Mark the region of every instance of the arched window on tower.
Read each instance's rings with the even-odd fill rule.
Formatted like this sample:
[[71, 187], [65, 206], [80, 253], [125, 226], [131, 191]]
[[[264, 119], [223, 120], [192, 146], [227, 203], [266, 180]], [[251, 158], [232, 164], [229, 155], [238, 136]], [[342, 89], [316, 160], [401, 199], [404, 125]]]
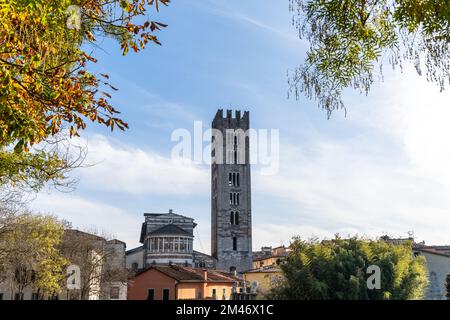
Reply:
[[235, 237], [233, 237], [233, 251], [237, 251], [237, 238]]
[[240, 186], [240, 174], [238, 173], [236, 173], [236, 185], [239, 186]]
[[232, 186], [233, 182], [232, 181], [232, 174], [230, 171], [229, 175], [229, 179], [228, 183], [229, 181], [229, 186]]
[[240, 201], [239, 200], [239, 193], [237, 193], [236, 196], [236, 203], [238, 206]]
[[231, 211], [230, 216], [230, 221], [231, 225], [234, 225], [235, 223], [235, 216], [234, 211]]
[[237, 210], [234, 214], [234, 223], [235, 225], [239, 225], [239, 213]]

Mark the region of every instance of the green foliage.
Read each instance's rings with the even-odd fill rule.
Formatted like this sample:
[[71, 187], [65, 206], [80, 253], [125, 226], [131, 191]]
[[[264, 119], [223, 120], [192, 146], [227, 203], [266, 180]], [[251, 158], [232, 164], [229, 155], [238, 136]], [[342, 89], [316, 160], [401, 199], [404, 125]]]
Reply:
[[[158, 10], [161, 4], [168, 5], [168, 0], [0, 0], [0, 157], [8, 162], [7, 166], [0, 166], [0, 183], [9, 182], [14, 183], [15, 179], [7, 181], [10, 177], [22, 179], [26, 177], [25, 173], [29, 170], [31, 183], [37, 186], [36, 181], [53, 181], [57, 174], [47, 174], [61, 168], [68, 169], [69, 163], [55, 163], [59, 161], [65, 162], [64, 158], [55, 159], [55, 153], [46, 155], [39, 152], [30, 156], [24, 155], [36, 144], [46, 144], [48, 140], [64, 132], [71, 137], [79, 135], [89, 121], [115, 129], [125, 130], [129, 125], [118, 117], [119, 111], [110, 104], [111, 90], [118, 90], [109, 83], [107, 74], [94, 74], [89, 71], [89, 65], [98, 61], [91, 55], [83, 51], [82, 47], [98, 46], [105, 37], [110, 37], [118, 41], [124, 56], [130, 48], [137, 52], [145, 48], [148, 43], [161, 44], [154, 33], [167, 25], [156, 21], [141, 19]], [[29, 169], [23, 169], [25, 163], [34, 164], [39, 161], [39, 166], [30, 165]], [[15, 163], [19, 163], [17, 168], [11, 167]]]
[[52, 153], [39, 150], [31, 152], [8, 152], [0, 149], [0, 186], [8, 186], [25, 191], [39, 191], [47, 182], [52, 181], [55, 186], [70, 187], [71, 183], [67, 178], [67, 173], [71, 168], [67, 161], [61, 157], [58, 153], [52, 152]]
[[[271, 298], [278, 299], [322, 300], [326, 299], [339, 300], [396, 299], [421, 299], [424, 295], [428, 280], [424, 257], [414, 257], [411, 243], [396, 245], [381, 241], [364, 240], [356, 238], [342, 239], [337, 237], [333, 240], [320, 242], [316, 241], [303, 241], [299, 238], [294, 238], [289, 256], [281, 266], [285, 279], [281, 284], [271, 290]], [[369, 290], [367, 286], [367, 268], [371, 265], [379, 266], [381, 270], [381, 289]]]
[[377, 74], [375, 67], [380, 66], [380, 76], [382, 80], [382, 66], [385, 59], [394, 67], [398, 65], [402, 68], [402, 61], [413, 61], [418, 73], [422, 75], [422, 64], [425, 64], [427, 80], [437, 83], [443, 91], [446, 82], [450, 80], [450, 1], [444, 0], [290, 0], [290, 8], [294, 13], [293, 22], [299, 32], [299, 37], [307, 40], [310, 45], [305, 62], [299, 67], [289, 74], [290, 91], [298, 98], [301, 92], [309, 98], [317, 100], [319, 106], [327, 111], [329, 116], [335, 109], [346, 109], [341, 97], [343, 89], [351, 87], [367, 95]]
[[60, 291], [60, 285], [65, 276], [64, 271], [69, 261], [62, 256], [59, 248], [62, 238], [65, 225], [52, 216], [35, 215], [27, 213], [23, 213], [18, 215], [10, 216], [7, 224], [2, 223], [4, 218], [0, 216], [0, 268], [2, 271], [2, 281], [7, 281], [17, 292], [21, 293], [28, 286], [44, 295], [51, 295]]

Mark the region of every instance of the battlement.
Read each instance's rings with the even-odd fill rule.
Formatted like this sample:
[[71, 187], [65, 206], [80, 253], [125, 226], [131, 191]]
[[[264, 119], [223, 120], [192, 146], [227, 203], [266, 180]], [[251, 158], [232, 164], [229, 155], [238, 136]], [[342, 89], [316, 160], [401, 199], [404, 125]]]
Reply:
[[224, 117], [224, 109], [218, 109], [212, 123], [212, 127], [220, 129], [221, 128], [241, 128], [245, 130], [249, 129], [249, 111], [244, 111], [241, 117], [241, 110], [235, 110], [233, 116], [233, 110], [227, 109]]

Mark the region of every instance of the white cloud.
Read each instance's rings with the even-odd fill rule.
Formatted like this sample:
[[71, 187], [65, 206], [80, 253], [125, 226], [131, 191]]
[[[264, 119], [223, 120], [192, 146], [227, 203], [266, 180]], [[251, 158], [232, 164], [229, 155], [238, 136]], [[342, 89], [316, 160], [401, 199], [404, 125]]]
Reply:
[[[447, 123], [450, 113], [449, 92], [439, 93], [436, 87], [413, 75], [387, 75], [387, 81], [373, 89], [368, 98], [360, 97], [348, 101], [349, 115], [341, 124], [346, 133], [332, 138], [327, 131], [312, 124], [300, 128], [313, 132], [297, 145], [281, 144], [280, 149], [280, 173], [272, 176], [260, 176], [255, 169], [252, 179], [253, 195], [253, 246], [255, 250], [264, 245], [287, 244], [294, 234], [307, 238], [314, 235], [329, 238], [335, 233], [377, 236], [387, 233], [396, 236], [406, 236], [407, 231], [414, 230], [417, 239], [436, 244], [449, 243], [450, 215], [450, 144], [450, 127]], [[152, 195], [177, 201], [180, 196], [184, 196], [180, 208], [191, 206], [189, 196], [209, 194], [209, 169], [190, 163], [174, 161], [155, 152], [124, 145], [96, 134], [88, 142], [89, 151], [88, 162], [97, 164], [80, 172], [83, 188], [94, 194], [102, 190], [112, 197], [118, 193], [142, 197]], [[40, 195], [33, 206], [55, 213], [81, 227], [88, 228], [94, 225], [133, 245], [137, 244], [142, 214], [130, 215], [126, 210], [76, 196], [56, 194]], [[197, 216], [196, 249], [209, 252], [210, 221]], [[209, 208], [209, 197], [203, 197], [207, 201], [200, 207]], [[210, 214], [208, 210], [201, 214], [206, 218]], [[283, 205], [277, 208], [280, 198]], [[142, 208], [142, 212], [153, 208]]]
[[54, 214], [60, 218], [71, 222], [74, 228], [87, 231], [95, 231], [102, 235], [111, 236], [127, 243], [128, 249], [138, 244], [141, 224], [143, 220], [141, 215], [131, 215], [122, 209], [99, 202], [93, 201], [71, 194], [54, 192], [50, 194], [41, 193], [32, 203], [32, 208], [43, 213], [47, 213]]
[[[385, 232], [395, 236], [405, 236], [408, 230], [414, 230], [418, 240], [424, 239], [429, 243], [450, 243], [450, 221], [448, 217], [450, 213], [450, 142], [450, 128], [446, 122], [450, 113], [450, 93], [438, 93], [437, 87], [412, 74], [389, 75], [389, 81], [374, 89], [368, 98], [359, 98], [348, 103], [353, 106], [347, 119], [343, 120], [343, 126], [348, 126], [352, 137], [340, 138], [317, 134], [313, 139], [294, 145], [284, 145], [280, 147], [281, 153], [280, 174], [273, 176], [254, 176], [253, 183], [255, 194], [254, 199], [267, 199], [269, 195], [287, 200], [293, 206], [288, 212], [290, 223], [299, 226], [293, 234], [300, 234], [304, 237], [310, 236], [308, 229], [302, 229], [303, 224], [312, 225], [323, 233], [354, 233], [378, 236]], [[363, 106], [356, 106], [356, 101], [369, 101]]]
[[171, 158], [162, 156], [156, 152], [148, 151], [139, 148], [122, 145], [118, 143], [114, 144], [103, 136], [95, 135], [87, 142], [88, 152], [86, 163], [94, 165], [80, 171], [82, 183], [90, 189], [124, 193], [139, 194], [178, 195], [190, 195], [209, 191], [209, 171], [196, 165], [189, 161], [173, 160]]

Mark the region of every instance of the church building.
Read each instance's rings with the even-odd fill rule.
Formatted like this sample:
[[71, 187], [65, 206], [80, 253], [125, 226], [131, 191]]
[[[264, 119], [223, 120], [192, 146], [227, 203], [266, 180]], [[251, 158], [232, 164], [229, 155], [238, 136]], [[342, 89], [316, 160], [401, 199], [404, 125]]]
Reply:
[[143, 245], [137, 248], [127, 251], [127, 268], [135, 271], [147, 268], [154, 265], [179, 265], [188, 267], [199, 267], [213, 269], [215, 266], [215, 260], [210, 256], [193, 250], [194, 229], [197, 225], [192, 218], [177, 214], [170, 210], [166, 213], [144, 213], [145, 220], [142, 225], [140, 237], [140, 241]]
[[192, 218], [177, 214], [171, 210], [167, 213], [144, 213], [145, 220], [142, 226], [140, 238], [142, 246], [127, 251], [126, 267], [131, 270], [141, 270], [157, 265], [175, 265], [198, 268], [216, 269], [231, 272], [236, 271], [240, 273], [252, 269], [252, 233], [251, 210], [250, 151], [248, 131], [250, 127], [249, 118], [249, 112], [245, 111], [242, 116], [240, 111], [227, 110], [224, 118], [223, 110], [219, 108], [212, 122], [211, 175], [211, 256], [193, 250], [194, 229], [197, 225]]

